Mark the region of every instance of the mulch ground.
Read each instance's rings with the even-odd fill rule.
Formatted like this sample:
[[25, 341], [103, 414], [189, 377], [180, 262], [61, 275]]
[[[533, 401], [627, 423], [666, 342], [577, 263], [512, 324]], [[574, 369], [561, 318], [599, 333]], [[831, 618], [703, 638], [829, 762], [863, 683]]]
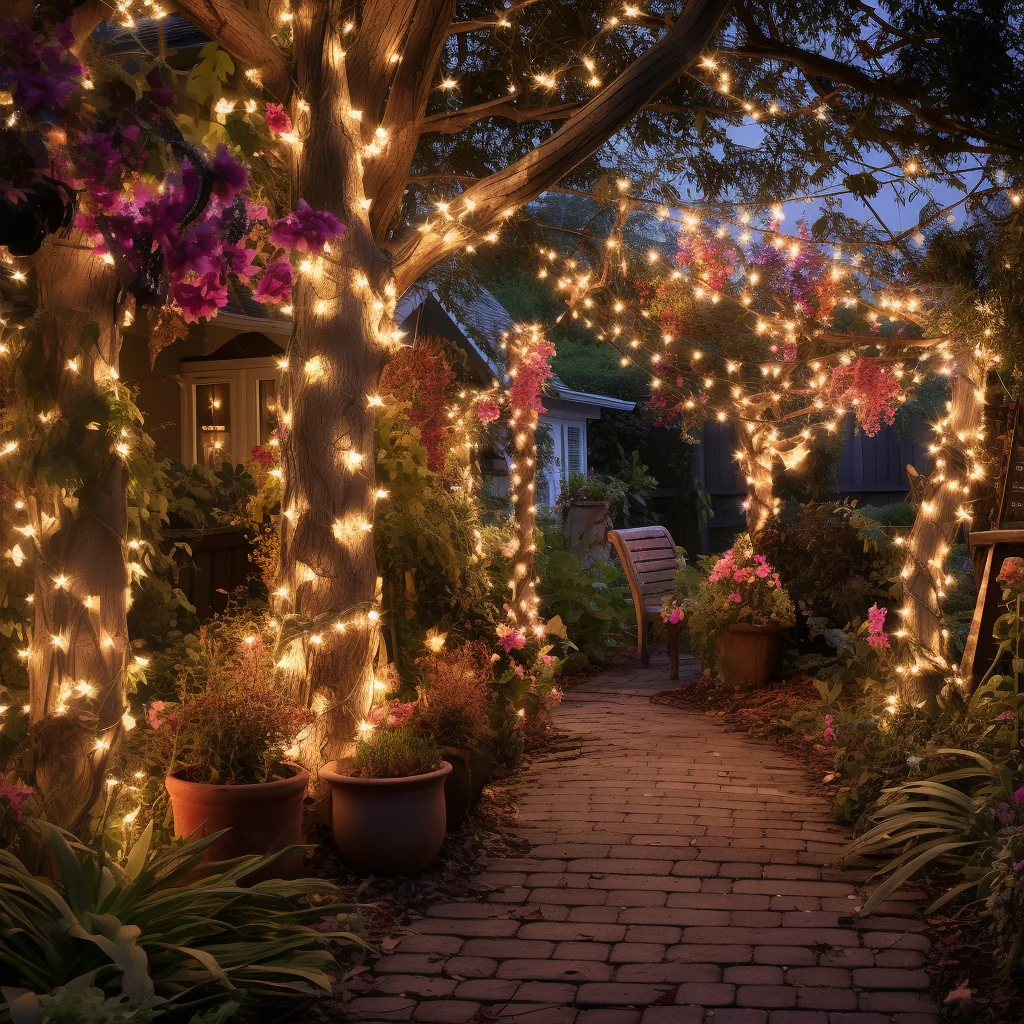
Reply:
[[[830, 797], [842, 780], [834, 774], [832, 755], [815, 733], [806, 730], [816, 715], [807, 710], [816, 707], [821, 699], [807, 676], [775, 682], [757, 691], [735, 693], [726, 690], [706, 675], [679, 688], [659, 694], [652, 700], [723, 720], [748, 735], [775, 741], [804, 766], [810, 779], [824, 796]], [[990, 936], [971, 907], [952, 914], [941, 914], [928, 917], [931, 946], [927, 967], [934, 981], [944, 1020], [961, 1024], [1017, 1024], [1024, 1021], [1024, 984], [1018, 979], [1008, 981], [993, 972], [994, 958]], [[944, 882], [939, 877], [921, 885], [932, 901], [961, 879], [957, 877]]]

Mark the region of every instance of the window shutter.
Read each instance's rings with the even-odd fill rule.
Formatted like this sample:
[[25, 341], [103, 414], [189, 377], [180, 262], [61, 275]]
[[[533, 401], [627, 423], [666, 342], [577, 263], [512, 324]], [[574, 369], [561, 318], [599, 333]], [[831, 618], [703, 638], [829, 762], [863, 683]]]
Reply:
[[569, 426], [567, 430], [566, 456], [567, 470], [569, 475], [581, 473], [582, 469], [581, 448], [581, 427]]

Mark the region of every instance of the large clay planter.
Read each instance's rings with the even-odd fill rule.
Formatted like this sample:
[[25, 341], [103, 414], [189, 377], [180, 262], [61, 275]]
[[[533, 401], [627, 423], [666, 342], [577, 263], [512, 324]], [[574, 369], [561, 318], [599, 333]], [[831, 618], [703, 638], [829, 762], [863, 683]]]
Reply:
[[[230, 830], [213, 844], [204, 856], [203, 861], [225, 860], [251, 854], [263, 855], [303, 843], [303, 803], [308, 781], [308, 772], [296, 765], [288, 765], [295, 772], [290, 778], [257, 784], [229, 785], [192, 782], [175, 773], [167, 776], [165, 783], [172, 806], [175, 836], [180, 838], [192, 835], [205, 836], [224, 829]], [[277, 860], [270, 869], [271, 877], [288, 877], [294, 875], [301, 861], [301, 855]]]
[[755, 626], [743, 623], [733, 623], [718, 638], [718, 664], [724, 684], [727, 688], [735, 690], [754, 689], [764, 686], [770, 679], [780, 655], [782, 627], [777, 625]]
[[598, 558], [609, 559], [609, 546], [606, 538], [609, 525], [609, 510], [607, 501], [581, 500], [571, 503], [566, 510], [563, 521], [563, 532], [567, 549], [577, 553], [585, 563]]
[[451, 834], [459, 829], [469, 811], [476, 803], [484, 786], [492, 775], [494, 764], [488, 753], [478, 749], [462, 749], [446, 747], [444, 752], [453, 770], [445, 779], [444, 788], [446, 811], [446, 829]]
[[333, 839], [345, 862], [356, 872], [378, 875], [412, 875], [423, 871], [437, 856], [444, 841], [446, 824], [444, 784], [453, 766], [445, 760], [439, 770], [422, 775], [395, 779], [355, 778], [344, 773], [344, 767], [336, 761], [321, 767], [319, 775], [330, 785]]

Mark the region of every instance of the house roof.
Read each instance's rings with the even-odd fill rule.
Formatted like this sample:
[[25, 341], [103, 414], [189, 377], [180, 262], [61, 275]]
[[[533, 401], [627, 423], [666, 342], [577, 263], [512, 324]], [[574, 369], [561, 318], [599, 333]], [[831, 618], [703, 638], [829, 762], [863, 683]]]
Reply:
[[[406, 330], [418, 308], [431, 301], [435, 302], [459, 331], [469, 347], [495, 378], [506, 379], [505, 369], [497, 360], [493, 352], [503, 333], [511, 331], [515, 324], [513, 317], [490, 291], [480, 286], [469, 299], [460, 301], [456, 309], [455, 304], [444, 301], [432, 283], [424, 281], [415, 285], [404, 294], [396, 306], [395, 319]], [[610, 410], [629, 411], [636, 407], [634, 402], [603, 395], [583, 392], [568, 388], [556, 375], [547, 381], [547, 390], [553, 396], [567, 402], [592, 405]]]

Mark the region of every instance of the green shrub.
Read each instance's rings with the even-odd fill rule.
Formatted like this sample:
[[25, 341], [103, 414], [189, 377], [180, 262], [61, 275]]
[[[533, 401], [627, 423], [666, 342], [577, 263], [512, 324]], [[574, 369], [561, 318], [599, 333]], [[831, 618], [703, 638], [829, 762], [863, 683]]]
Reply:
[[[827, 619], [832, 626], [842, 627], [857, 618], [864, 619], [871, 604], [887, 605], [900, 591], [898, 552], [878, 523], [849, 503], [802, 504], [789, 503], [777, 517], [770, 520], [758, 536], [758, 549], [777, 568], [802, 620], [812, 617]], [[809, 642], [806, 629], [801, 628], [800, 640], [805, 644]]]
[[549, 547], [538, 561], [540, 581], [538, 588], [541, 598], [540, 615], [545, 619], [560, 618], [565, 627], [568, 640], [592, 660], [599, 662], [604, 660], [606, 650], [615, 646], [628, 632], [635, 619], [630, 592], [619, 567], [598, 559], [584, 565], [577, 554]]
[[[34, 819], [24, 830], [18, 850], [0, 850], [0, 875], [5, 923], [0, 939], [0, 980], [9, 1012], [12, 998], [19, 999], [19, 1022], [50, 1020], [118, 1020], [115, 1011], [92, 994], [77, 995], [89, 988], [158, 1017], [171, 1010], [238, 1002], [242, 997], [271, 1006], [330, 992], [334, 960], [324, 940], [360, 945], [357, 907], [340, 901], [342, 893], [335, 884], [318, 879], [268, 880], [246, 887], [238, 883], [288, 851], [268, 857], [250, 856], [223, 863], [200, 864], [206, 849], [223, 833], [165, 848], [152, 848], [152, 827], [148, 828], [121, 862], [81, 843], [53, 826]], [[309, 923], [334, 917], [337, 927], [321, 932]], [[42, 1016], [46, 1003], [58, 1005], [64, 1017]], [[40, 874], [37, 864], [51, 867], [52, 877]]]
[[378, 779], [406, 778], [429, 773], [439, 769], [443, 760], [441, 752], [433, 742], [417, 734], [408, 726], [389, 727], [384, 726], [377, 729], [366, 739], [357, 744], [352, 775], [359, 778]]
[[900, 501], [881, 506], [867, 505], [860, 505], [859, 510], [864, 516], [882, 526], [911, 528], [916, 517], [916, 510], [908, 501]]

